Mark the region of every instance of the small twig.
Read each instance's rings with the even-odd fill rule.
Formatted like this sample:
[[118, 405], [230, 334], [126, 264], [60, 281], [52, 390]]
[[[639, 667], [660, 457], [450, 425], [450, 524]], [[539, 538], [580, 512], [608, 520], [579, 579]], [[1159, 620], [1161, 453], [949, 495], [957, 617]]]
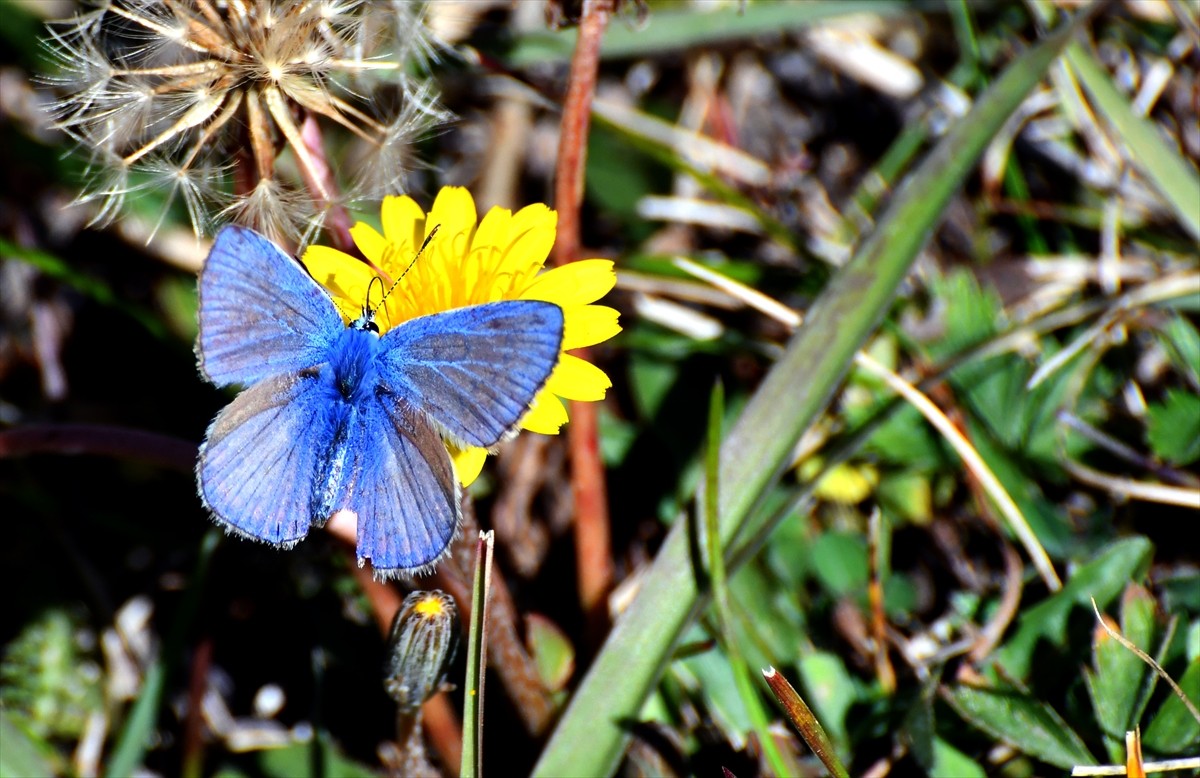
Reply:
[[884, 586], [890, 559], [890, 527], [886, 526], [882, 512], [877, 506], [869, 516], [868, 531], [870, 578], [868, 586], [868, 597], [871, 613], [871, 628], [876, 676], [884, 693], [890, 696], [895, 693], [897, 682], [895, 672], [888, 653], [887, 630], [887, 618], [884, 606]]
[[[1190, 770], [1200, 769], [1200, 757], [1187, 757], [1184, 758], [1151, 762], [1144, 762], [1142, 766], [1145, 773], [1153, 773]], [[1071, 776], [1124, 776], [1128, 774], [1125, 765], [1102, 765], [1100, 766], [1077, 766], [1072, 769]]]
[[1111, 627], [1102, 616], [1094, 598], [1090, 598], [1096, 618], [1108, 635], [1134, 654], [1153, 669], [1170, 687], [1196, 721], [1200, 723], [1200, 712], [1193, 701], [1191, 701], [1179, 686], [1162, 667], [1159, 663], [1137, 646]]
[[1005, 567], [1004, 583], [999, 604], [989, 622], [984, 626], [969, 653], [970, 660], [977, 664], [983, 661], [999, 644], [1009, 625], [1018, 614], [1023, 586], [1023, 566], [1020, 556], [1001, 533], [997, 532]]
[[[612, 582], [611, 541], [604, 470], [599, 454], [597, 409], [594, 403], [572, 402], [572, 422], [568, 428], [576, 506], [575, 533], [578, 589], [590, 641], [597, 642], [607, 627], [606, 598]], [[579, 259], [580, 237], [580, 216], [591, 105], [597, 78], [601, 40], [613, 7], [613, 0], [585, 0], [577, 45], [572, 60], [564, 106], [556, 170], [555, 202], [558, 213], [558, 228], [554, 254], [554, 264], [563, 265]], [[586, 360], [586, 349], [575, 352]]]

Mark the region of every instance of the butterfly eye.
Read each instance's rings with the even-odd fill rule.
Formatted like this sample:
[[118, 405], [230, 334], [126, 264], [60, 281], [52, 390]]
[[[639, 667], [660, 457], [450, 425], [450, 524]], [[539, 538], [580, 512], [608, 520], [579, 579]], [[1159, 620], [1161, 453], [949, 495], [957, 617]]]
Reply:
[[371, 333], [379, 334], [380, 330], [373, 318], [367, 318], [362, 327], [363, 330]]

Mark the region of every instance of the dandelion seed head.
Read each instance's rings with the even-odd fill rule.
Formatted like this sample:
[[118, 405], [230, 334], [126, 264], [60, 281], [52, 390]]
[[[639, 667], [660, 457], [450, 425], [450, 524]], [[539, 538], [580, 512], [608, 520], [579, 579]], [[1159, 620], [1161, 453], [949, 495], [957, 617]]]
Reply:
[[[57, 127], [69, 135], [89, 157], [88, 176], [80, 201], [100, 203], [95, 221], [111, 220], [131, 194], [151, 194], [150, 187], [130, 186], [130, 173], [145, 173], [168, 197], [183, 200], [197, 235], [223, 219], [244, 219], [270, 236], [298, 238], [311, 234], [336, 194], [316, 182], [314, 171], [329, 165], [352, 185], [362, 174], [315, 158], [302, 141], [303, 122], [315, 120], [334, 132], [347, 132], [401, 169], [389, 171], [387, 181], [401, 180], [413, 157], [405, 147], [447, 117], [429, 84], [410, 75], [434, 47], [419, 10], [408, 5], [344, 0], [173, 0], [107, 0], [67, 21], [51, 25], [46, 43], [56, 70], [42, 81], [60, 94], [52, 107]], [[217, 185], [203, 182], [215, 170]], [[278, 164], [285, 153], [295, 164]]]

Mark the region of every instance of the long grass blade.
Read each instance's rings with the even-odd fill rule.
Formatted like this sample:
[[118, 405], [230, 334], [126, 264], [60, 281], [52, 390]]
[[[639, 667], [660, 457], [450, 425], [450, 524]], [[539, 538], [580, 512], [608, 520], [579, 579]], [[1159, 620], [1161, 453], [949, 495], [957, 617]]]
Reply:
[[475, 778], [482, 775], [482, 751], [484, 684], [486, 667], [486, 641], [487, 607], [490, 583], [494, 535], [492, 531], [481, 532], [477, 545], [476, 562], [473, 585], [465, 685], [463, 724], [463, 745], [460, 775], [464, 778]]

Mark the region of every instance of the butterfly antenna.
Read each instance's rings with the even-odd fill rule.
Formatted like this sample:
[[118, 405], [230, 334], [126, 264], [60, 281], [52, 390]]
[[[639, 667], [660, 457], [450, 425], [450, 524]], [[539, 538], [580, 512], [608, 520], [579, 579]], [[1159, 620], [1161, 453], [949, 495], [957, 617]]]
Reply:
[[382, 307], [387, 298], [414, 265], [421, 256], [440, 228], [440, 225], [435, 225], [423, 242], [420, 247], [404, 270], [387, 290], [381, 299], [379, 305], [373, 310], [377, 311]]
[[382, 298], [379, 306], [373, 308], [370, 304], [370, 298], [371, 290], [375, 285], [377, 281], [382, 289], [384, 281], [377, 276], [374, 276], [369, 283], [366, 293], [363, 308], [363, 315], [369, 314], [373, 316], [376, 311], [382, 306]]

